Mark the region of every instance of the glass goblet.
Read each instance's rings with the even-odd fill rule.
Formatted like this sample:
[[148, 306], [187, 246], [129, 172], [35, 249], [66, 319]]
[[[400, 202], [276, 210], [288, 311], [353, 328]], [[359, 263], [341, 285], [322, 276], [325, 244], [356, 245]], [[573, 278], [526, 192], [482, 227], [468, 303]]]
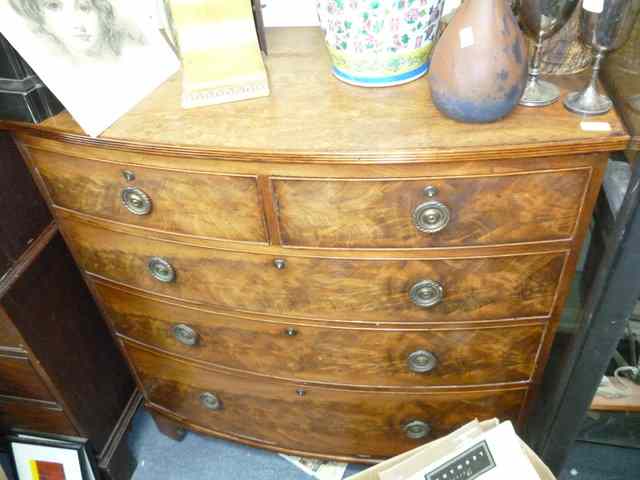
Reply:
[[598, 92], [597, 83], [600, 67], [605, 54], [622, 46], [629, 36], [640, 9], [640, 0], [601, 0], [602, 12], [595, 12], [583, 8], [580, 21], [581, 39], [585, 44], [591, 47], [595, 54], [590, 81], [583, 90], [570, 93], [565, 99], [564, 104], [567, 109], [573, 112], [585, 115], [593, 115], [604, 114], [612, 108], [612, 100], [606, 95]]
[[558, 87], [548, 81], [540, 80], [541, 47], [544, 40], [550, 37], [558, 31], [567, 23], [579, 0], [522, 0], [520, 7], [520, 19], [525, 31], [536, 41], [534, 52], [529, 69], [529, 78], [520, 101], [520, 105], [537, 107], [551, 104], [558, 100], [560, 93]]

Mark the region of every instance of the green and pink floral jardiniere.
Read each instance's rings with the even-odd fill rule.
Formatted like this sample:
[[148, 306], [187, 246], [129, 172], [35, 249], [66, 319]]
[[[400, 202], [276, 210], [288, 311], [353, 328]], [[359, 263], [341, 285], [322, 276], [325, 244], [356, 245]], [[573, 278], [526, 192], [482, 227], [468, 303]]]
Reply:
[[422, 76], [428, 71], [429, 55], [437, 34], [444, 0], [318, 0], [317, 6], [320, 23], [333, 64], [333, 72], [339, 79], [352, 84], [371, 87], [395, 85], [408, 82]]

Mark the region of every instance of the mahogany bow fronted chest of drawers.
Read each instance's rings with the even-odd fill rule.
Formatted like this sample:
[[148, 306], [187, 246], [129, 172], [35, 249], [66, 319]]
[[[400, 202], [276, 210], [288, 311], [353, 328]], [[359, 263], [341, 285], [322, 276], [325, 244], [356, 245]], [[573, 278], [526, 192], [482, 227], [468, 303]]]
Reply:
[[372, 461], [393, 455], [443, 434], [472, 419], [498, 417], [523, 425], [539, 384], [599, 188], [608, 152], [623, 148], [628, 138], [614, 112], [597, 119], [610, 125], [609, 132], [584, 131], [580, 118], [565, 111], [560, 103], [543, 109], [518, 109], [504, 121], [489, 125], [464, 125], [443, 118], [432, 105], [425, 79], [392, 89], [359, 89], [333, 79], [319, 29], [283, 29], [270, 32], [269, 68], [273, 95], [268, 98], [193, 110], [179, 109], [180, 78], [169, 81], [96, 140], [84, 136], [68, 114], [61, 114], [34, 128], [11, 124], [34, 175], [48, 199], [63, 234], [129, 360], [148, 406], [163, 432], [177, 436], [183, 427], [267, 448], [313, 456]]

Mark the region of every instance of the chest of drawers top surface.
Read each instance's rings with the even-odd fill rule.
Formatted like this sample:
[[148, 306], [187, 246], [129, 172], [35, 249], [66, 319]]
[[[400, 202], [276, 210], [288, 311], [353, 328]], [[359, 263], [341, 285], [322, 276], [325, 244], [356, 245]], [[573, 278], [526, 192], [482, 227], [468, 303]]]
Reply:
[[[320, 30], [316, 28], [287, 28], [268, 30], [270, 54], [266, 59], [272, 93], [269, 97], [205, 108], [183, 110], [180, 105], [180, 73], [162, 85], [97, 139], [87, 138], [68, 112], [62, 113], [47, 120], [36, 127], [40, 135], [57, 137], [72, 142], [120, 147], [131, 151], [137, 148], [162, 153], [176, 153], [209, 156], [222, 156], [229, 159], [267, 161], [311, 161], [348, 163], [467, 160], [547, 156], [622, 149], [629, 139], [615, 111], [598, 117], [596, 121], [610, 124], [610, 131], [585, 131], [581, 127], [582, 118], [566, 111], [560, 102], [542, 109], [519, 107], [508, 117], [495, 124], [462, 124], [443, 117], [431, 102], [426, 78], [393, 88], [365, 89], [344, 84], [331, 75], [329, 60]], [[581, 84], [575, 77], [557, 80], [564, 92]]]

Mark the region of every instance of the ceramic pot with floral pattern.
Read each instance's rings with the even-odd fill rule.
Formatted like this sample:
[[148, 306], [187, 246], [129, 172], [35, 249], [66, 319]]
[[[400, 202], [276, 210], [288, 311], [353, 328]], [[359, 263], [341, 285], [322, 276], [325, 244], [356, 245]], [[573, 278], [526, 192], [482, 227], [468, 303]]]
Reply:
[[422, 76], [428, 71], [430, 51], [435, 41], [444, 0], [318, 0], [317, 7], [321, 27], [324, 31], [327, 48], [332, 59], [334, 75], [345, 82], [357, 85], [371, 87], [395, 85], [408, 82]]

